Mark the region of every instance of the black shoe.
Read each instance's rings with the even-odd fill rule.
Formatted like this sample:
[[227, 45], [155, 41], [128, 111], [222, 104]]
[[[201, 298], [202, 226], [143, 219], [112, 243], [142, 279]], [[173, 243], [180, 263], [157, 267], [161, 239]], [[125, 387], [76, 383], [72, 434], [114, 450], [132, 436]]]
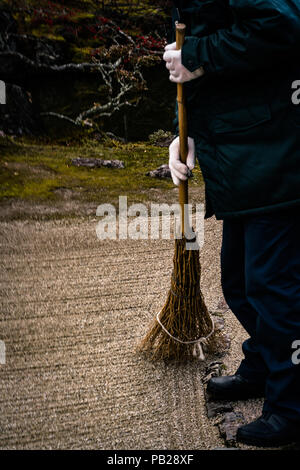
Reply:
[[270, 413], [263, 413], [261, 417], [254, 421], [238, 428], [236, 438], [238, 442], [259, 447], [276, 447], [298, 442], [300, 439], [300, 423], [293, 422], [279, 415]]
[[214, 377], [209, 380], [207, 387], [207, 391], [212, 399], [219, 400], [242, 400], [246, 399], [251, 398], [263, 397], [265, 393], [265, 383], [260, 383], [252, 382], [245, 378], [237, 374], [232, 376], [228, 376]]

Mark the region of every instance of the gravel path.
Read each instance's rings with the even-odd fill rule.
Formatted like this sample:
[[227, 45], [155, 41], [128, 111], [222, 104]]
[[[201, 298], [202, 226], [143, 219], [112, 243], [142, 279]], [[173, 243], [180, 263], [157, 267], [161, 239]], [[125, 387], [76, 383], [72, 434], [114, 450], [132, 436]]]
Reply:
[[[211, 449], [225, 445], [213, 420], [207, 419], [203, 389], [201, 381], [205, 364], [196, 362], [183, 366], [152, 364], [135, 351], [135, 346], [145, 333], [154, 314], [164, 303], [169, 286], [173, 252], [173, 241], [99, 241], [96, 236], [97, 219], [47, 222], [18, 221], [0, 222], [1, 262], [0, 293], [1, 299], [0, 322], [0, 338], [6, 342], [6, 365], [0, 365], [0, 449]], [[202, 251], [202, 288], [208, 308], [214, 310], [222, 298], [220, 284], [219, 257], [222, 223], [210, 218], [206, 223], [204, 247]], [[225, 361], [229, 371], [233, 373], [241, 358], [240, 345], [246, 334], [228, 311], [225, 320], [225, 329], [231, 338], [231, 350]], [[261, 401], [254, 400], [248, 404], [239, 404], [246, 417], [259, 414]]]

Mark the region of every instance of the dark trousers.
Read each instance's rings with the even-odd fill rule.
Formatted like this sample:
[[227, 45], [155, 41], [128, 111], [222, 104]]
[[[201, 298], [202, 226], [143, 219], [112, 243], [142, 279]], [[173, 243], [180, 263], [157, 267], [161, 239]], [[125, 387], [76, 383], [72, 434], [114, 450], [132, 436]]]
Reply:
[[300, 366], [295, 359], [297, 351], [292, 348], [294, 341], [300, 341], [300, 216], [295, 209], [294, 213], [288, 212], [224, 220], [221, 259], [222, 286], [225, 298], [230, 308], [251, 337], [243, 343], [244, 357], [237, 372], [250, 380], [266, 382], [266, 395], [264, 411], [271, 411], [300, 422]]

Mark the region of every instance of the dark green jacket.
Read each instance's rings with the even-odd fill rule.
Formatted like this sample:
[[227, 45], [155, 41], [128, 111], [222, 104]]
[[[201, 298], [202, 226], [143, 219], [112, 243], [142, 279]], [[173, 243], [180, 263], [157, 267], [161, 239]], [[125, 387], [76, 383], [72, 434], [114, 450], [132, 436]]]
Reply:
[[203, 64], [205, 76], [185, 84], [188, 105], [189, 135], [195, 139], [197, 155], [206, 184], [206, 218], [214, 214], [220, 219], [244, 215], [271, 212], [300, 206], [300, 107], [292, 103], [292, 83], [300, 78], [300, 0], [174, 0], [173, 19], [187, 24], [187, 35], [182, 51], [182, 62], [191, 72]]

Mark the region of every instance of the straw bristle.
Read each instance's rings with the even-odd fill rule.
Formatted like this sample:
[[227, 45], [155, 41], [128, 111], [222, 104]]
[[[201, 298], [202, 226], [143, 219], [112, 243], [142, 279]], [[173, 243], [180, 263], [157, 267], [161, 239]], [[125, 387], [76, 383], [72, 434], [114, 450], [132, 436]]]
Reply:
[[[205, 336], [209, 335], [212, 329], [212, 321], [204, 301], [200, 288], [201, 267], [199, 257], [199, 250], [186, 250], [186, 238], [175, 240], [175, 252], [173, 262], [173, 269], [171, 283], [171, 287], [165, 304], [159, 316], [161, 322], [171, 335], [183, 341], [192, 341]], [[180, 360], [189, 357], [195, 357], [195, 344], [183, 344], [172, 339], [162, 328], [155, 317], [154, 323], [150, 330], [140, 345], [140, 350], [150, 353], [151, 357], [155, 360], [170, 359]], [[213, 351], [216, 347], [216, 335], [212, 334], [207, 341], [206, 348], [209, 351]]]

